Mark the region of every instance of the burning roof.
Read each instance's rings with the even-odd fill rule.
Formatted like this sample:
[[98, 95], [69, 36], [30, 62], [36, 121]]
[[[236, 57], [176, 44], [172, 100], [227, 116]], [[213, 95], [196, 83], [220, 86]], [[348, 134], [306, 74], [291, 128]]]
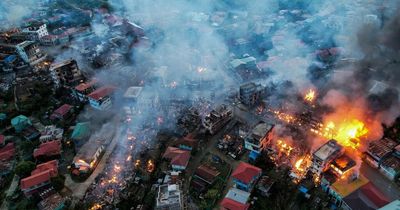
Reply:
[[345, 154], [343, 154], [343, 155], [339, 157], [332, 161], [331, 165], [330, 165], [334, 172], [338, 173], [340, 175], [338, 176], [342, 176], [345, 173], [350, 169], [356, 165], [356, 162], [347, 155]]

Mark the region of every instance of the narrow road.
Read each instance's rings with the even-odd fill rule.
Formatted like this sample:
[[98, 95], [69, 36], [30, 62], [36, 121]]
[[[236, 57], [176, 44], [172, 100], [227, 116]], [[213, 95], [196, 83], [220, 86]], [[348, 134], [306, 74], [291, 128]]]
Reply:
[[18, 176], [14, 175], [12, 182], [9, 187], [7, 191], [6, 190], [6, 195], [4, 200], [1, 206], [0, 205], [0, 210], [4, 210], [8, 209], [8, 206], [9, 204], [7, 200], [7, 197], [12, 196], [13, 192], [14, 193], [18, 186], [19, 180], [20, 180]]
[[362, 163], [360, 170], [361, 174], [363, 175], [371, 181], [385, 196], [391, 200], [399, 199], [400, 197], [400, 187], [395, 184], [395, 183], [391, 181], [378, 171], [378, 169], [373, 168], [366, 163]]

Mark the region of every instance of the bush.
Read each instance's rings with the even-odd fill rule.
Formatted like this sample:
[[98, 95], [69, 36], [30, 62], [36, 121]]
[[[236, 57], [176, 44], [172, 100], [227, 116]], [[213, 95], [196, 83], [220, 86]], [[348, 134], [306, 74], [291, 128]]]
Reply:
[[64, 187], [65, 177], [61, 175], [57, 175], [59, 176], [53, 177], [51, 178], [51, 182], [56, 191], [59, 191], [57, 192], [61, 191]]
[[31, 161], [20, 161], [16, 167], [15, 172], [15, 173], [22, 178], [23, 177], [29, 176], [31, 172], [35, 169], [36, 165]]

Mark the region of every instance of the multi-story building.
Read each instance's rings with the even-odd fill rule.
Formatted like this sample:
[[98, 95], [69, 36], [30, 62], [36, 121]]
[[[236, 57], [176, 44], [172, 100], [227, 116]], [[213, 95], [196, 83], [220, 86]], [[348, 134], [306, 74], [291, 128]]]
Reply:
[[268, 137], [271, 132], [273, 128], [273, 125], [265, 123], [259, 123], [259, 124], [255, 126], [252, 130], [245, 138], [245, 148], [253, 152], [258, 153], [267, 145], [269, 141], [269, 137]]
[[40, 62], [44, 61], [47, 56], [46, 54], [42, 52], [37, 43], [33, 41], [22, 41], [24, 42], [14, 43], [0, 43], [0, 53], [4, 54], [13, 55], [17, 55], [26, 63], [31, 65], [35, 65]]
[[81, 102], [87, 102], [88, 100], [88, 95], [93, 92], [96, 88], [96, 84], [98, 83], [98, 80], [94, 79], [90, 80], [92, 81], [82, 83], [78, 85], [72, 90], [73, 96], [79, 100]]
[[76, 61], [72, 59], [68, 59], [59, 63], [52, 64], [50, 67], [50, 73], [53, 79], [54, 83], [57, 89], [58, 88], [64, 86], [71, 86], [73, 87], [79, 84], [84, 78], [78, 66]]
[[251, 191], [255, 185], [259, 177], [261, 176], [262, 170], [259, 168], [250, 164], [244, 162], [240, 162], [240, 163], [232, 173], [233, 180], [235, 184], [236, 188], [249, 192], [251, 192]]
[[43, 61], [44, 61], [47, 56], [45, 53], [43, 53], [39, 47], [38, 43], [37, 43], [33, 41], [25, 41], [17, 45], [16, 46], [16, 51], [21, 58], [23, 60], [27, 63], [31, 65], [35, 65]]
[[156, 205], [155, 209], [158, 210], [179, 210], [183, 209], [183, 199], [182, 192], [179, 185], [177, 184], [164, 184], [159, 186], [156, 201]]
[[32, 24], [32, 25], [28, 27], [23, 29], [22, 32], [22, 33], [26, 34], [28, 39], [34, 41], [40, 41], [43, 36], [49, 35], [47, 28], [47, 25], [43, 23], [39, 23], [35, 24]]
[[88, 96], [89, 102], [91, 106], [92, 107], [99, 110], [106, 110], [110, 108], [111, 108], [112, 104], [111, 97], [112, 93], [115, 91], [115, 87], [109, 86], [105, 86], [96, 90], [90, 94]]
[[336, 158], [343, 154], [344, 151], [342, 146], [337, 143], [337, 141], [332, 139], [327, 142], [320, 147], [313, 153], [311, 171], [315, 174], [319, 175], [323, 172], [329, 168], [329, 164]]
[[263, 93], [263, 86], [259, 84], [257, 86], [255, 83], [251, 82], [249, 83], [247, 83], [240, 86], [239, 95], [239, 100], [244, 104], [248, 106], [252, 106], [258, 103], [261, 99], [261, 97]]
[[225, 105], [222, 105], [213, 110], [203, 119], [202, 123], [205, 128], [212, 134], [214, 134], [218, 131], [224, 126], [231, 120], [233, 116], [233, 112], [230, 108]]

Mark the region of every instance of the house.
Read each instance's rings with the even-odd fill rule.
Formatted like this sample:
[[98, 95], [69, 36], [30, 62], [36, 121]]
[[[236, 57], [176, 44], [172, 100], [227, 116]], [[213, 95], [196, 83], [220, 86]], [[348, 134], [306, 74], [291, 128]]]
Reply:
[[53, 120], [63, 120], [68, 119], [71, 115], [71, 111], [73, 108], [74, 107], [68, 104], [64, 104], [58, 108], [51, 114], [50, 119]]
[[51, 141], [40, 144], [38, 148], [34, 150], [33, 155], [35, 159], [42, 157], [49, 157], [59, 155], [61, 154], [61, 141], [59, 140], [53, 140], [55, 141]]
[[245, 138], [245, 148], [250, 151], [254, 153], [259, 154], [266, 146], [269, 142], [270, 139], [269, 136], [274, 126], [270, 124], [264, 123], [259, 123], [259, 124], [255, 126], [252, 130]]
[[7, 161], [11, 159], [15, 154], [15, 147], [13, 142], [8, 143], [5, 147], [0, 148], [0, 161]]
[[45, 60], [47, 56], [46, 54], [42, 52], [37, 43], [33, 41], [25, 41], [21, 43], [20, 43], [15, 46], [16, 50], [16, 51], [22, 60], [26, 63], [33, 66]]
[[213, 110], [203, 119], [202, 123], [205, 128], [212, 134], [214, 134], [218, 131], [224, 126], [232, 119], [233, 115], [233, 111], [228, 106], [224, 105], [220, 105], [220, 106]]
[[48, 127], [47, 125], [41, 133], [41, 135], [39, 139], [41, 143], [53, 140], [62, 140], [63, 135], [64, 131], [64, 130], [53, 125], [49, 125]]
[[400, 199], [396, 199], [398, 200], [395, 200], [384, 206], [378, 209], [379, 210], [399, 210], [400, 208]]
[[169, 160], [173, 170], [180, 171], [185, 170], [187, 166], [190, 159], [190, 151], [183, 150], [175, 147], [173, 147], [169, 146], [163, 156], [165, 159]]
[[112, 104], [111, 97], [112, 93], [114, 92], [116, 88], [112, 86], [105, 86], [96, 90], [88, 95], [90, 105], [94, 108], [100, 110], [106, 110], [110, 108], [111, 108]]
[[5, 140], [5, 136], [0, 134], [0, 147], [3, 147], [4, 146], [6, 141]]
[[48, 35], [44, 35], [46, 36], [41, 37], [40, 42], [42, 45], [50, 46], [54, 46], [58, 44], [59, 43], [59, 39], [58, 35], [54, 35], [50, 34]]
[[58, 193], [53, 193], [53, 194], [45, 198], [41, 201], [39, 202], [37, 206], [39, 210], [60, 210], [65, 208], [65, 198], [64, 198]]
[[[361, 174], [357, 176], [348, 176], [344, 178], [338, 178], [336, 177], [330, 180], [328, 183], [326, 178], [321, 179], [321, 183], [322, 189], [328, 193], [333, 199], [334, 203], [335, 201], [336, 206], [340, 207], [341, 206], [343, 202], [343, 198], [344, 198], [352, 193], [361, 187], [369, 183], [369, 180], [362, 175]], [[325, 176], [326, 171], [323, 175]]]
[[220, 209], [223, 210], [245, 210], [249, 209], [250, 205], [251, 204], [247, 203], [248, 199], [249, 201], [250, 193], [239, 189], [233, 188], [231, 188], [228, 192], [225, 197], [220, 204]]
[[11, 124], [13, 128], [14, 128], [17, 133], [19, 133], [26, 128], [30, 126], [32, 126], [32, 121], [31, 123], [30, 119], [23, 115], [18, 115], [20, 116], [15, 117], [11, 120]]
[[34, 126], [30, 126], [26, 128], [19, 134], [26, 140], [31, 141], [36, 139], [39, 138], [40, 134], [40, 133]]
[[51, 177], [54, 177], [58, 175], [58, 162], [57, 160], [53, 160], [51, 161], [37, 165], [36, 169], [31, 172], [31, 176], [21, 179], [20, 184], [21, 192], [22, 190], [25, 195], [25, 196], [30, 197], [34, 195], [34, 194], [38, 194], [42, 191], [48, 189], [50, 182]]
[[270, 193], [269, 192], [274, 183], [274, 181], [267, 176], [262, 176], [258, 182], [256, 186], [256, 188], [261, 195], [267, 197], [268, 197]]
[[244, 162], [240, 162], [238, 166], [236, 168], [232, 173], [233, 180], [237, 188], [246, 191], [250, 192], [255, 184], [258, 178], [261, 176], [262, 170], [259, 168], [250, 164]]
[[184, 137], [176, 141], [178, 142], [174, 143], [181, 149], [182, 149], [186, 150], [191, 151], [196, 148], [197, 148], [198, 145], [198, 141], [194, 139], [193, 138], [191, 135], [188, 135]]
[[22, 32], [22, 33], [26, 34], [29, 40], [34, 41], [40, 41], [43, 36], [49, 35], [47, 28], [47, 25], [43, 23], [35, 23], [37, 24], [32, 24], [28, 27], [23, 29]]
[[158, 187], [158, 191], [156, 199], [156, 205], [155, 209], [158, 210], [179, 210], [183, 209], [183, 193], [178, 184], [163, 184]]
[[86, 139], [87, 140], [90, 136], [90, 129], [89, 122], [81, 122], [76, 124], [71, 135], [71, 138], [74, 142], [76, 148], [80, 148], [80, 146], [84, 144]]
[[63, 86], [74, 87], [80, 83], [84, 78], [80, 70], [76, 61], [72, 59], [68, 59], [61, 62], [51, 64], [49, 71], [52, 78], [54, 82], [56, 88], [59, 88]]
[[262, 85], [258, 84], [257, 86], [255, 83], [251, 82], [249, 83], [247, 83], [240, 86], [239, 93], [239, 100], [244, 104], [248, 106], [252, 106], [258, 103], [261, 99], [262, 94], [264, 89]]
[[389, 199], [385, 197], [373, 183], [369, 182], [369, 183], [364, 185], [347, 196], [343, 198], [343, 203], [341, 207], [345, 210], [374, 210], [383, 207], [389, 203]]
[[72, 91], [73, 91], [73, 96], [79, 100], [80, 102], [84, 102], [88, 101], [88, 99], [87, 95], [88, 95], [93, 92], [96, 88], [96, 83], [97, 85], [98, 81], [97, 79], [92, 79], [91, 81], [87, 82], [81, 83], [75, 87]]
[[397, 157], [393, 155], [386, 158], [381, 162], [380, 172], [390, 179], [390, 180], [395, 181], [395, 179], [400, 179], [400, 158]]
[[220, 172], [214, 167], [208, 165], [202, 164], [195, 170], [194, 177], [200, 179], [208, 184], [213, 184], [217, 178], [220, 174]]
[[123, 96], [126, 101], [129, 102], [136, 102], [142, 91], [143, 87], [137, 86], [131, 86], [133, 87], [129, 87], [125, 92]]
[[387, 138], [384, 138], [377, 141], [373, 141], [369, 143], [365, 158], [366, 162], [373, 167], [378, 168], [380, 167], [380, 165], [384, 158], [390, 156], [393, 151], [398, 144], [398, 143], [392, 140]]
[[329, 168], [329, 164], [336, 158], [340, 156], [344, 153], [343, 147], [337, 143], [337, 141], [332, 139], [327, 142], [320, 147], [313, 153], [312, 162], [312, 166], [310, 170], [314, 173], [318, 175], [325, 171]]

